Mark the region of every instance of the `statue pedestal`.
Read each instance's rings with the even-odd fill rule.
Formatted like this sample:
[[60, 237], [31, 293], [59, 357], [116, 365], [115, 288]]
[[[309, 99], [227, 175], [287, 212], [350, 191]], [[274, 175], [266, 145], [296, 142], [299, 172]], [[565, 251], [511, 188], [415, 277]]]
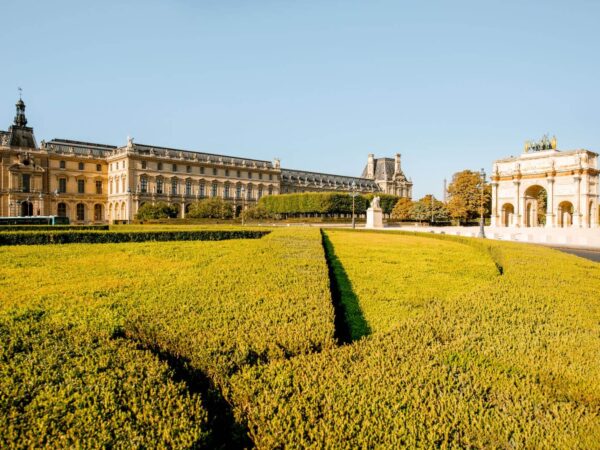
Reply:
[[381, 208], [367, 208], [367, 214], [366, 227], [371, 229], [376, 228], [383, 228], [383, 213]]

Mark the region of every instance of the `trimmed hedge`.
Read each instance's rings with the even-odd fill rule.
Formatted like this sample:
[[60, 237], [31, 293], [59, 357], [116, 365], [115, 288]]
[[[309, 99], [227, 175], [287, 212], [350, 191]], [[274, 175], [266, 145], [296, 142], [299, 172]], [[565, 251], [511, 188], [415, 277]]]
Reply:
[[0, 246], [19, 245], [35, 245], [81, 243], [115, 243], [157, 241], [189, 241], [193, 240], [210, 241], [217, 241], [231, 239], [258, 239], [269, 233], [269, 231], [249, 230], [204, 230], [200, 231], [174, 231], [116, 232], [91, 231], [75, 232], [45, 232], [37, 233], [33, 232], [21, 233], [17, 232], [0, 234]]
[[86, 230], [108, 230], [110, 225], [0, 225], [0, 232], [25, 231], [46, 231], [50, 230], [55, 231]]

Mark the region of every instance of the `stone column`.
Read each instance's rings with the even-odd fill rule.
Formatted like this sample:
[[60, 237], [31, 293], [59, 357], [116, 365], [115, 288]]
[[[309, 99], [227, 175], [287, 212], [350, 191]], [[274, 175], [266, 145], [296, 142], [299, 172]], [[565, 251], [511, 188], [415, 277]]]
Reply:
[[547, 198], [546, 221], [546, 228], [553, 228], [557, 225], [555, 224], [554, 203], [554, 179], [555, 178], [551, 177], [547, 179]]
[[577, 175], [573, 177], [577, 187], [576, 190], [576, 199], [574, 207], [573, 220], [573, 226], [577, 228], [582, 227], [581, 214], [581, 176]]
[[492, 203], [491, 222], [491, 226], [494, 227], [498, 226], [498, 184], [497, 182], [493, 182], [491, 183], [492, 189]]
[[519, 227], [520, 227], [522, 222], [521, 217], [522, 217], [521, 212], [521, 207], [520, 186], [520, 181], [518, 180], [513, 181], [513, 182], [515, 186], [516, 190], [515, 215], [514, 226]]

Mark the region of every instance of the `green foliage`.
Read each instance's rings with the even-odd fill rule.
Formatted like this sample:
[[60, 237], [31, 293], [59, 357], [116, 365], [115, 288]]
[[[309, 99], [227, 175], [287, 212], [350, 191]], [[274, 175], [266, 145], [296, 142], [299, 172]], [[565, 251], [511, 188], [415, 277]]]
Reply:
[[429, 194], [425, 196], [418, 201], [413, 203], [410, 213], [410, 217], [414, 220], [421, 222], [426, 221], [433, 222], [445, 222], [449, 220], [449, 214], [445, 204]]
[[397, 195], [378, 193], [372, 194], [365, 194], [364, 196], [367, 200], [370, 203], [375, 196], [380, 196], [380, 206], [384, 214], [391, 214], [396, 204], [402, 197], [396, 196]]
[[160, 219], [169, 218], [176, 218], [179, 212], [178, 208], [165, 202], [158, 202], [154, 204], [150, 203], [146, 203], [139, 208], [136, 215], [136, 219], [141, 220]]
[[195, 231], [179, 230], [177, 231], [89, 231], [44, 232], [24, 232], [0, 233], [0, 246], [7, 245], [35, 245], [81, 243], [95, 244], [104, 243], [116, 243], [158, 241], [178, 241], [203, 240], [214, 241], [230, 239], [259, 239], [269, 231], [249, 230], [199, 230]]
[[245, 221], [254, 220], [261, 220], [272, 219], [273, 215], [262, 205], [256, 205], [256, 206], [248, 208], [242, 212]]
[[[270, 214], [287, 215], [316, 214], [330, 215], [331, 214], [352, 214], [352, 196], [347, 193], [321, 193], [311, 192], [309, 193], [275, 195], [262, 197], [259, 202], [259, 206], [264, 207]], [[355, 199], [355, 214], [364, 214], [368, 206], [368, 200], [366, 196], [361, 195], [357, 195]]]
[[18, 312], [9, 312], [0, 316], [0, 448], [141, 448], [145, 447], [186, 448], [204, 443], [207, 436], [207, 414], [198, 395], [189, 394], [184, 383], [173, 381], [170, 368], [149, 352], [137, 349], [135, 343], [93, 331], [77, 322], [55, 320], [42, 310], [26, 308]]
[[[596, 326], [600, 317], [600, 269], [599, 265], [539, 247], [445, 237], [401, 236], [390, 233], [327, 231], [372, 334], [349, 345], [262, 366], [246, 368], [231, 379], [233, 403], [245, 414], [255, 446], [262, 448], [301, 447], [354, 448], [595, 448], [600, 439], [598, 412], [600, 401], [600, 362], [597, 357], [600, 341]], [[494, 266], [501, 261], [505, 275], [500, 275]]]
[[0, 232], [23, 231], [50, 231], [93, 230], [108, 230], [110, 225], [0, 225]]
[[219, 197], [204, 199], [194, 203], [190, 207], [186, 217], [193, 218], [204, 218], [225, 219], [229, 219], [233, 218], [233, 208], [232, 204]]

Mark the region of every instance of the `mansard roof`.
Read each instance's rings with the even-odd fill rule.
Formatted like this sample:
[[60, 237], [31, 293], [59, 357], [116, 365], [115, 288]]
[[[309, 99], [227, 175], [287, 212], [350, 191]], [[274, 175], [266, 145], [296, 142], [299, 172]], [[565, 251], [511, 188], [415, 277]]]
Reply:
[[[374, 179], [379, 181], [384, 180], [392, 180], [395, 172], [395, 162], [394, 158], [375, 158], [374, 161], [375, 166], [374, 169]], [[368, 164], [364, 169], [361, 176], [366, 177], [368, 173]]]
[[42, 141], [42, 148], [54, 153], [61, 154], [71, 154], [79, 156], [83, 156], [106, 157], [112, 154], [117, 147], [111, 145], [79, 141], [63, 139], [54, 139], [46, 143]]
[[344, 185], [351, 186], [352, 182], [356, 183], [357, 187], [362, 187], [374, 190], [379, 190], [379, 187], [373, 180], [362, 177], [356, 177], [324, 173], [289, 169], [282, 168], [281, 171], [282, 181], [294, 184], [305, 183], [335, 185]]
[[190, 159], [212, 163], [228, 164], [242, 166], [260, 167], [273, 168], [273, 163], [270, 161], [241, 157], [234, 157], [225, 155], [201, 152], [192, 150], [187, 150], [134, 143], [133, 146], [133, 152], [140, 154], [146, 154], [158, 156], [177, 158]]

